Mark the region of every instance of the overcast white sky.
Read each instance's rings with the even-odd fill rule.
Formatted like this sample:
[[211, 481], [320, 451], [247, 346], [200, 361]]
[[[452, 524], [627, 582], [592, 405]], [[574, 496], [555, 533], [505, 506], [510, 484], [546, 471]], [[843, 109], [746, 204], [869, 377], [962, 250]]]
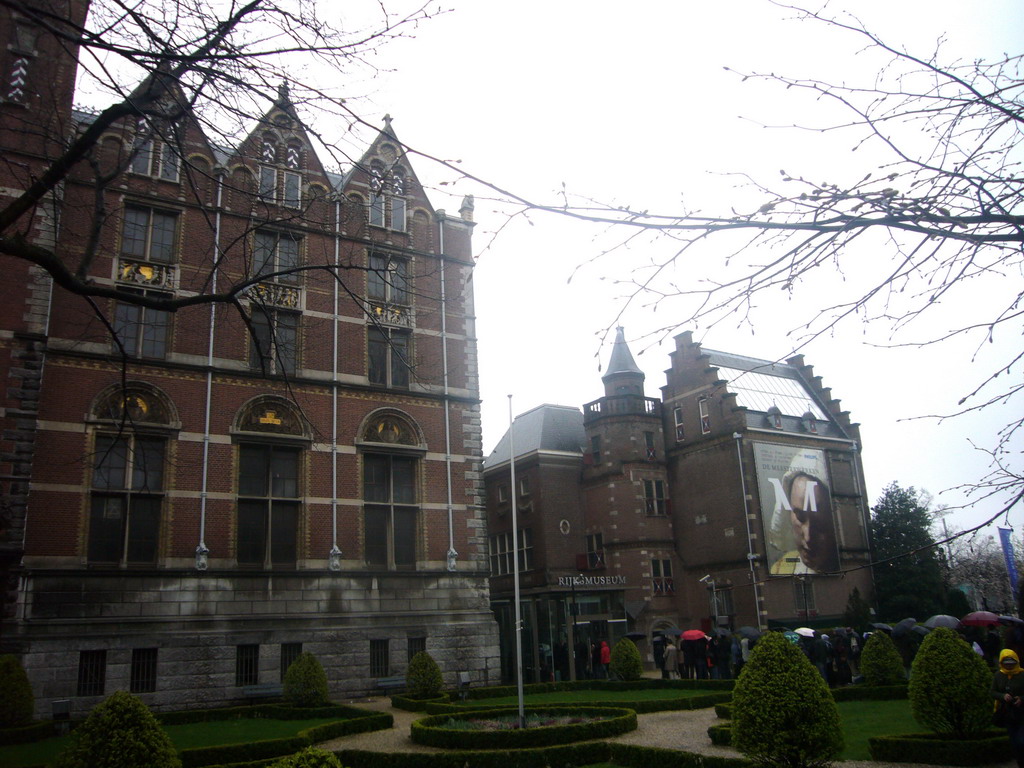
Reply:
[[[446, 159], [459, 159], [467, 171], [525, 195], [554, 201], [563, 182], [571, 193], [652, 210], [678, 211], [682, 205], [723, 212], [743, 197], [734, 179], [720, 174], [741, 172], [772, 181], [781, 169], [825, 180], [854, 180], [873, 168], [869, 153], [850, 154], [850, 139], [757, 124], [823, 126], [831, 114], [799, 93], [739, 78], [724, 67], [870, 84], [881, 62], [840, 31], [789, 19], [793, 14], [761, 0], [709, 3], [657, 0], [627, 4], [602, 0], [522, 0], [515, 4], [454, 0], [451, 12], [419, 27], [415, 38], [390, 44], [379, 52], [377, 64], [393, 71], [360, 85], [368, 96], [356, 108], [366, 116], [393, 115], [395, 131], [405, 143]], [[517, 415], [544, 402], [578, 406], [602, 395], [599, 362], [606, 363], [610, 348], [600, 335], [616, 318], [619, 289], [612, 285], [647, 248], [665, 247], [651, 241], [585, 268], [568, 282], [576, 267], [596, 256], [609, 235], [597, 227], [539, 213], [491, 237], [504, 220], [479, 187], [463, 182], [431, 192], [436, 205], [454, 212], [463, 193], [477, 193], [476, 286], [485, 454], [508, 428], [508, 394]], [[940, 491], [983, 475], [988, 460], [968, 443], [990, 444], [997, 428], [1022, 407], [940, 423], [912, 418], [947, 412], [990, 371], [994, 353], [1020, 348], [1020, 326], [975, 357], [972, 342], [929, 349], [882, 349], [888, 329], [854, 323], [802, 350], [862, 428], [864, 464], [872, 503], [891, 480], [929, 490], [941, 504], [963, 503], [962, 493]], [[987, 57], [1018, 50], [1024, 35], [1024, 5], [1018, 0], [832, 2], [833, 14], [853, 8], [873, 31], [925, 55], [942, 35], [949, 58]], [[785, 331], [814, 317], [839, 279], [833, 275], [799, 286], [794, 296], [763, 296], [752, 329], [725, 325], [695, 331], [706, 347], [764, 358], [785, 357], [794, 344]], [[677, 321], [669, 305], [655, 310], [637, 305], [621, 318], [638, 362], [646, 372], [648, 396], [659, 396], [671, 343], [645, 350], [647, 334]], [[955, 315], [989, 302], [991, 286], [955, 298], [902, 340], [913, 340], [951, 328]], [[976, 524], [999, 509], [992, 501], [950, 518], [961, 527]], [[431, 186], [454, 176], [414, 160], [420, 179]], [[864, 257], [886, 264], [884, 243], [876, 241]], [[1008, 519], [1019, 534], [1024, 513], [1018, 506]], [[686, 282], [692, 268], [682, 266], [673, 277]], [[1019, 366], [1009, 376], [1020, 382]]]

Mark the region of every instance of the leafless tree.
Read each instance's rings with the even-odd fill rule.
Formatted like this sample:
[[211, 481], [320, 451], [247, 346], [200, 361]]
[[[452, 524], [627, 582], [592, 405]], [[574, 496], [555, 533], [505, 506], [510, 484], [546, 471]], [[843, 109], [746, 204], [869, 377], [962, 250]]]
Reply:
[[[753, 324], [757, 304], [776, 306], [779, 295], [809, 294], [818, 279], [841, 276], [831, 281], [824, 307], [815, 306], [793, 331], [795, 349], [852, 321], [888, 327], [891, 346], [928, 347], [968, 338], [979, 350], [995, 340], [1019, 339], [1024, 325], [1022, 282], [1024, 231], [1024, 174], [1021, 166], [1024, 131], [1024, 56], [1014, 52], [990, 61], [944, 61], [941, 41], [931, 53], [919, 56], [881, 38], [856, 19], [777, 3], [796, 16], [853, 37], [888, 63], [866, 83], [836, 82], [771, 73], [737, 73], [747, 84], [779, 88], [783, 100], [800, 91], [820, 104], [826, 124], [791, 126], [792, 130], [840, 134], [870, 165], [850, 180], [817, 181], [823, 170], [788, 168], [769, 181], [738, 174], [748, 207], [712, 213], [686, 208], [665, 211], [643, 210], [561, 192], [555, 201], [528, 199], [498, 185], [489, 185], [497, 198], [513, 206], [513, 217], [545, 212], [597, 224], [614, 234], [611, 245], [582, 266], [615, 278], [625, 290], [622, 313], [632, 306], [661, 309], [673, 319], [651, 335], [657, 340], [681, 328]], [[983, 449], [991, 456], [991, 472], [965, 489], [976, 499], [997, 496], [1004, 512], [1024, 497], [1024, 471], [1011, 444], [1024, 433], [1024, 420], [1014, 416]], [[973, 414], [1020, 399], [1024, 350], [1018, 344], [939, 417]], [[624, 246], [651, 256], [624, 275], [620, 259]]]

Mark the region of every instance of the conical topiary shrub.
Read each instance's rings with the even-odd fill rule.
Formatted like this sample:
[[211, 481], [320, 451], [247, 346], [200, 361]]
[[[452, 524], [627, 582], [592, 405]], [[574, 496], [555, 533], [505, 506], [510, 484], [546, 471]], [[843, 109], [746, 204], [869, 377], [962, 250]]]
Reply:
[[302, 652], [289, 667], [285, 675], [283, 687], [283, 693], [285, 700], [298, 707], [310, 707], [321, 706], [329, 703], [329, 698], [327, 678], [322, 666], [318, 660], [312, 653]]
[[990, 726], [992, 714], [992, 674], [980, 656], [950, 628], [936, 628], [924, 639], [913, 662], [908, 694], [914, 718], [923, 726], [938, 733], [963, 738], [982, 732]]
[[639, 680], [642, 675], [642, 663], [639, 651], [633, 641], [628, 638], [622, 638], [617, 642], [612, 650], [610, 664], [611, 673], [618, 679], [626, 681], [632, 681]]
[[906, 681], [902, 659], [890, 637], [885, 632], [877, 631], [870, 636], [861, 654], [860, 663], [860, 670], [867, 685], [876, 686], [896, 685]]
[[440, 668], [427, 651], [419, 651], [410, 660], [406, 674], [407, 689], [410, 697], [419, 699], [434, 698], [440, 695], [443, 685], [443, 678]]
[[86, 720], [72, 732], [71, 743], [58, 756], [54, 764], [55, 768], [170, 768], [181, 768], [181, 763], [171, 741], [149, 709], [136, 697], [124, 691], [118, 691], [93, 708]]
[[0, 728], [8, 728], [27, 724], [31, 721], [34, 707], [34, 698], [28, 676], [18, 659], [13, 655], [2, 655], [0, 659]]
[[829, 765], [843, 748], [843, 739], [837, 707], [823, 678], [799, 648], [786, 640], [780, 633], [770, 632], [760, 638], [734, 688], [732, 704], [732, 745], [757, 765], [790, 768], [810, 768]]

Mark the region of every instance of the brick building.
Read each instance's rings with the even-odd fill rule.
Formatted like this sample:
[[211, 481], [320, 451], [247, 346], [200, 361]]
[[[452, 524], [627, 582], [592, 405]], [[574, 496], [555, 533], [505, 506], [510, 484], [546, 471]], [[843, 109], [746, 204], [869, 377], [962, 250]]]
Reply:
[[[432, 208], [389, 120], [360, 160], [336, 172], [323, 166], [284, 85], [268, 111], [230, 149], [213, 145], [173, 88], [161, 98], [173, 120], [156, 109], [106, 126], [87, 161], [76, 164], [60, 192], [29, 208], [9, 231], [73, 264], [90, 247], [89, 284], [112, 288], [111, 296], [85, 300], [25, 260], [1, 255], [5, 277], [0, 306], [0, 376], [4, 381], [0, 553], [7, 588], [0, 644], [20, 656], [32, 682], [39, 714], [48, 716], [53, 700], [69, 700], [76, 716], [116, 689], [131, 689], [156, 709], [230, 703], [279, 680], [298, 652], [311, 651], [324, 663], [333, 696], [365, 694], [379, 678], [401, 673], [414, 651], [429, 650], [451, 684], [462, 671], [477, 683], [497, 679], [496, 626], [488, 606], [472, 276], [472, 199], [455, 216]], [[15, 41], [0, 57], [7, 89], [0, 108], [2, 196], [17, 199], [72, 136], [91, 129], [96, 116], [73, 111], [74, 52], [26, 15], [0, 9]], [[158, 308], [160, 298], [203, 295], [249, 280], [236, 305], [200, 303], [171, 313]], [[41, 0], [30, 7], [46, 7], [82, 24], [86, 1]], [[100, 188], [91, 172], [114, 171]]]
[[[855, 569], [869, 562], [868, 512], [857, 427], [801, 356], [779, 363], [704, 349], [688, 332], [678, 335], [660, 398], [645, 397], [643, 372], [636, 366], [620, 328], [603, 381], [604, 396], [579, 408], [545, 405], [520, 415], [485, 462], [492, 600], [501, 629], [502, 673], [507, 680], [513, 669], [511, 505], [516, 503], [524, 628], [524, 669], [528, 679], [582, 674], [570, 660], [601, 638], [613, 641], [631, 632], [650, 662], [655, 633], [693, 628], [787, 625], [835, 626], [854, 587], [867, 599], [871, 592], [870, 569]], [[513, 489], [510, 459], [514, 452], [516, 483]]]

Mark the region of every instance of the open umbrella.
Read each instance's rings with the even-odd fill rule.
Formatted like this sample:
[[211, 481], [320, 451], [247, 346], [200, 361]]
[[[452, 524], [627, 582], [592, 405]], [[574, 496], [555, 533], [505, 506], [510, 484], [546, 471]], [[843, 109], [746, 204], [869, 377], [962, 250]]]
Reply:
[[762, 634], [760, 630], [751, 626], [742, 626], [737, 630], [737, 634], [748, 639], [756, 639]]
[[683, 640], [699, 640], [705, 638], [706, 636], [703, 630], [697, 629], [692, 629], [682, 632], [681, 636]]
[[895, 636], [902, 636], [902, 635], [910, 632], [911, 630], [917, 623], [916, 619], [912, 618], [906, 618], [892, 626], [892, 634]]
[[634, 631], [632, 632], [628, 632], [623, 636], [633, 641], [644, 639], [647, 637], [646, 633]]
[[870, 625], [878, 630], [880, 630], [888, 632], [892, 632], [893, 627], [885, 623], [877, 622]]
[[930, 633], [932, 629], [920, 624], [916, 624], [918, 625], [913, 626], [910, 631], [924, 636]]
[[790, 642], [795, 645], [799, 643], [800, 637], [795, 631], [787, 630], [781, 634]]
[[938, 627], [944, 627], [954, 629], [958, 629], [961, 625], [960, 620], [953, 616], [940, 614], [932, 616], [924, 622], [923, 626], [932, 629]]
[[664, 634], [675, 637], [679, 637], [683, 632], [677, 628], [672, 628], [664, 630]]
[[794, 630], [795, 633], [800, 636], [810, 638], [814, 637], [815, 633], [813, 629], [806, 627], [800, 627]]
[[999, 623], [999, 618], [996, 614], [989, 611], [976, 611], [966, 615], [961, 619], [961, 623], [967, 626], [997, 626]]
[[1005, 615], [1000, 615], [998, 618], [999, 623], [1008, 626], [1024, 626], [1024, 621], [1019, 618], [1011, 616]]

